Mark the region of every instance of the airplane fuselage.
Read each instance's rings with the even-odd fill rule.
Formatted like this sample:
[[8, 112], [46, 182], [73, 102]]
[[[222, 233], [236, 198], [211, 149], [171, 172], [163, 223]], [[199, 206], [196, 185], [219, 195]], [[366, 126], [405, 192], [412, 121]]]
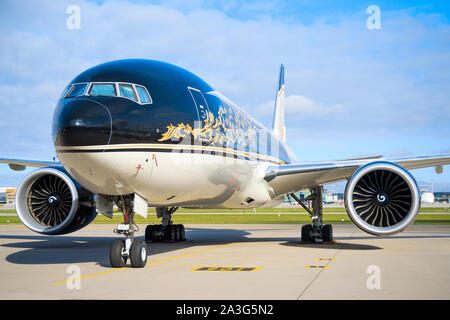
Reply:
[[108, 195], [120, 195], [136, 193], [147, 200], [151, 206], [171, 206], [217, 208], [238, 208], [272, 206], [280, 202], [267, 182], [263, 179], [267, 166], [275, 164], [281, 165], [291, 163], [294, 157], [288, 147], [263, 126], [241, 110], [233, 103], [198, 77], [184, 69], [165, 63], [149, 60], [121, 60], [103, 64], [87, 70], [76, 77], [67, 87], [57, 105], [53, 122], [53, 138], [57, 155], [64, 168], [84, 187], [94, 193]]

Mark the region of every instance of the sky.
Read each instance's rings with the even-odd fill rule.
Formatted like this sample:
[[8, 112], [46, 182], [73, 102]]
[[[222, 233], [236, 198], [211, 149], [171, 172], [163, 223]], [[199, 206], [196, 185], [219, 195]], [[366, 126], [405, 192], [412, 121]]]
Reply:
[[[46, 160], [56, 156], [51, 137], [51, 125], [54, 108], [63, 88], [79, 73], [100, 63], [123, 58], [139, 58], [160, 60], [180, 66], [196, 74], [232, 100], [264, 125], [271, 127], [273, 109], [279, 66], [285, 64], [287, 141], [300, 161], [322, 161], [374, 155], [397, 156], [450, 153], [450, 3], [443, 1], [271, 1], [201, 1], [166, 0], [162, 1], [8, 1], [2, 0], [0, 15], [0, 126], [2, 138], [0, 142], [0, 157]], [[419, 183], [437, 191], [450, 191], [450, 166], [446, 166], [443, 174], [436, 174], [433, 168], [411, 171]], [[16, 186], [32, 169], [21, 172], [11, 171], [7, 165], [0, 165], [0, 186]], [[71, 5], [79, 8], [79, 25], [74, 18]], [[379, 18], [376, 22], [370, 8], [374, 5], [379, 9]], [[343, 184], [338, 184], [328, 187], [342, 192]], [[375, 22], [379, 23], [379, 28], [373, 28]]]

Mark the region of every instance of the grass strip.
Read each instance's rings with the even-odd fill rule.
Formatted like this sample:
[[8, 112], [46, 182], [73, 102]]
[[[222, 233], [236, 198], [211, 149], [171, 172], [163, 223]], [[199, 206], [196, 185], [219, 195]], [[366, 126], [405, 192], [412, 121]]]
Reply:
[[[223, 214], [219, 215], [215, 214], [207, 215], [209, 214], [186, 214], [180, 215], [174, 214], [173, 219], [173, 223], [178, 224], [302, 224], [311, 223], [309, 215], [303, 214], [277, 215], [279, 214]], [[421, 215], [419, 214], [414, 224], [450, 225], [450, 215], [446, 214], [433, 214]], [[325, 224], [347, 224], [352, 223], [347, 214], [324, 214], [323, 219]], [[116, 215], [111, 219], [99, 214], [93, 222], [95, 224], [120, 224], [123, 220], [122, 216]], [[149, 214], [146, 219], [136, 214], [135, 219], [135, 224], [161, 224], [161, 219], [156, 218], [156, 214]], [[17, 224], [21, 223], [20, 219], [16, 216], [0, 216], [0, 224]]]

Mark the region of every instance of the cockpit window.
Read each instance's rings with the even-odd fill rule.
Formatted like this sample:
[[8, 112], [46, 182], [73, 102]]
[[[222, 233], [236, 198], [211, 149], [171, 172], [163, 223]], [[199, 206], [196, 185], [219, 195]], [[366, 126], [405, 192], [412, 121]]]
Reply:
[[66, 98], [76, 97], [85, 95], [96, 96], [103, 96], [122, 97], [133, 101], [141, 105], [154, 103], [153, 102], [151, 97], [145, 86], [131, 83], [107, 82], [92, 82], [69, 84], [63, 92], [63, 97]]
[[74, 85], [70, 84], [66, 86], [60, 96], [60, 100], [62, 98], [65, 98], [67, 94], [72, 87]]
[[120, 94], [121, 96], [132, 100], [137, 102], [137, 98], [132, 85], [126, 84], [119, 84], [119, 88]]
[[136, 90], [139, 96], [140, 102], [144, 104], [147, 103], [151, 103], [150, 97], [149, 96], [145, 88], [140, 86], [136, 86]]
[[89, 93], [91, 95], [111, 96], [116, 96], [115, 84], [107, 84], [99, 83], [95, 83], [94, 85], [93, 83]]
[[80, 84], [77, 84], [73, 85], [73, 86], [70, 90], [66, 96], [66, 98], [69, 98], [79, 96], [84, 94], [87, 84], [88, 83], [84, 83]]

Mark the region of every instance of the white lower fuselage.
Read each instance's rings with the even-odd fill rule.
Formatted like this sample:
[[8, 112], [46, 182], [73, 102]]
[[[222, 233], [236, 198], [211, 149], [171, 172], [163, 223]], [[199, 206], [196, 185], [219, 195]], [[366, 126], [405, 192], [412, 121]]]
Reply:
[[[272, 189], [264, 179], [265, 169], [277, 159], [257, 154], [259, 160], [228, 157], [208, 153], [205, 149], [211, 151], [212, 148], [198, 147], [196, 153], [180, 153], [174, 148], [173, 152], [133, 151], [126, 151], [124, 146], [92, 146], [92, 153], [85, 147], [78, 147], [84, 151], [78, 152], [72, 146], [70, 152], [63, 152], [64, 148], [57, 149], [58, 157], [65, 168], [80, 184], [93, 193], [108, 195], [120, 195], [136, 193], [147, 200], [150, 206], [170, 206], [198, 208], [252, 208], [264, 206], [273, 206], [278, 204], [283, 200], [274, 194]], [[239, 154], [234, 150], [228, 150], [228, 154], [232, 152]]]

